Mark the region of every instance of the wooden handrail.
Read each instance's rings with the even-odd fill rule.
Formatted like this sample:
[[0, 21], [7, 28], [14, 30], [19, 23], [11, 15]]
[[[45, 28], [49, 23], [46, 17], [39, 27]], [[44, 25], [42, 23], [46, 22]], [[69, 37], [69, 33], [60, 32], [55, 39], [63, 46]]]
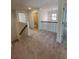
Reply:
[[21, 35], [27, 26], [28, 25], [25, 25], [19, 34], [20, 35]]

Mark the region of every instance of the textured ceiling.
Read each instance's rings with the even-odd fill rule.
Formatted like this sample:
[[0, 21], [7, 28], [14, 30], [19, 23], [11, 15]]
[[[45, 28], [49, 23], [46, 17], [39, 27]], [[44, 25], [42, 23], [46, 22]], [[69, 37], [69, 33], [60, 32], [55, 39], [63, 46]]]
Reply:
[[58, 0], [13, 0], [11, 1], [12, 3], [12, 8], [25, 8], [29, 7], [36, 8], [43, 8], [46, 7], [44, 8], [52, 7], [56, 7], [58, 3]]

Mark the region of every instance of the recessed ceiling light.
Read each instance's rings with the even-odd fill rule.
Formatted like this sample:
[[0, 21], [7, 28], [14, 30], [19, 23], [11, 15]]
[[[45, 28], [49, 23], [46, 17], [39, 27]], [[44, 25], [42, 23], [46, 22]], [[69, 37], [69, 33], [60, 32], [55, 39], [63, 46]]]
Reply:
[[28, 9], [31, 10], [30, 6]]

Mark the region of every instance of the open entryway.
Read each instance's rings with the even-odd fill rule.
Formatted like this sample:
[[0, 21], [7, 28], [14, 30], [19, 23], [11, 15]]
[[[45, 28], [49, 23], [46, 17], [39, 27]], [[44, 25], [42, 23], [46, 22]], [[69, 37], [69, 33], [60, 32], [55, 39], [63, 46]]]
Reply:
[[34, 31], [38, 31], [38, 10], [37, 12], [36, 10], [32, 12], [33, 19], [34, 23]]

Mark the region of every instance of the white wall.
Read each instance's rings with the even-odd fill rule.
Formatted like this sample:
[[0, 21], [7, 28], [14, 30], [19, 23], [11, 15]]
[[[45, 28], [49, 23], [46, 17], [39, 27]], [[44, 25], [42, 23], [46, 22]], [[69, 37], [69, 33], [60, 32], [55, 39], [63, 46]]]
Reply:
[[34, 27], [34, 23], [32, 15], [32, 11], [28, 11], [28, 16], [29, 26], [32, 30]]
[[[58, 9], [52, 8], [48, 8], [46, 9], [40, 9], [39, 12], [40, 16], [39, 14], [40, 18], [39, 16], [39, 30], [44, 30], [52, 32], [56, 32], [56, 28], [57, 24], [52, 22], [57, 22], [57, 20], [53, 21], [55, 20], [52, 20], [52, 16], [51, 18], [52, 13], [56, 13], [58, 16]], [[46, 22], [40, 22], [42, 21], [48, 21]], [[56, 6], [56, 8], [57, 8], [57, 7]]]
[[40, 30], [44, 30], [52, 32], [56, 32], [56, 26], [57, 24], [56, 23], [48, 22], [40, 22]]
[[56, 41], [60, 43], [61, 43], [63, 39], [62, 38], [62, 32], [63, 34], [62, 26], [63, 14], [64, 1], [65, 0], [58, 0], [58, 18], [57, 31], [57, 37]]

